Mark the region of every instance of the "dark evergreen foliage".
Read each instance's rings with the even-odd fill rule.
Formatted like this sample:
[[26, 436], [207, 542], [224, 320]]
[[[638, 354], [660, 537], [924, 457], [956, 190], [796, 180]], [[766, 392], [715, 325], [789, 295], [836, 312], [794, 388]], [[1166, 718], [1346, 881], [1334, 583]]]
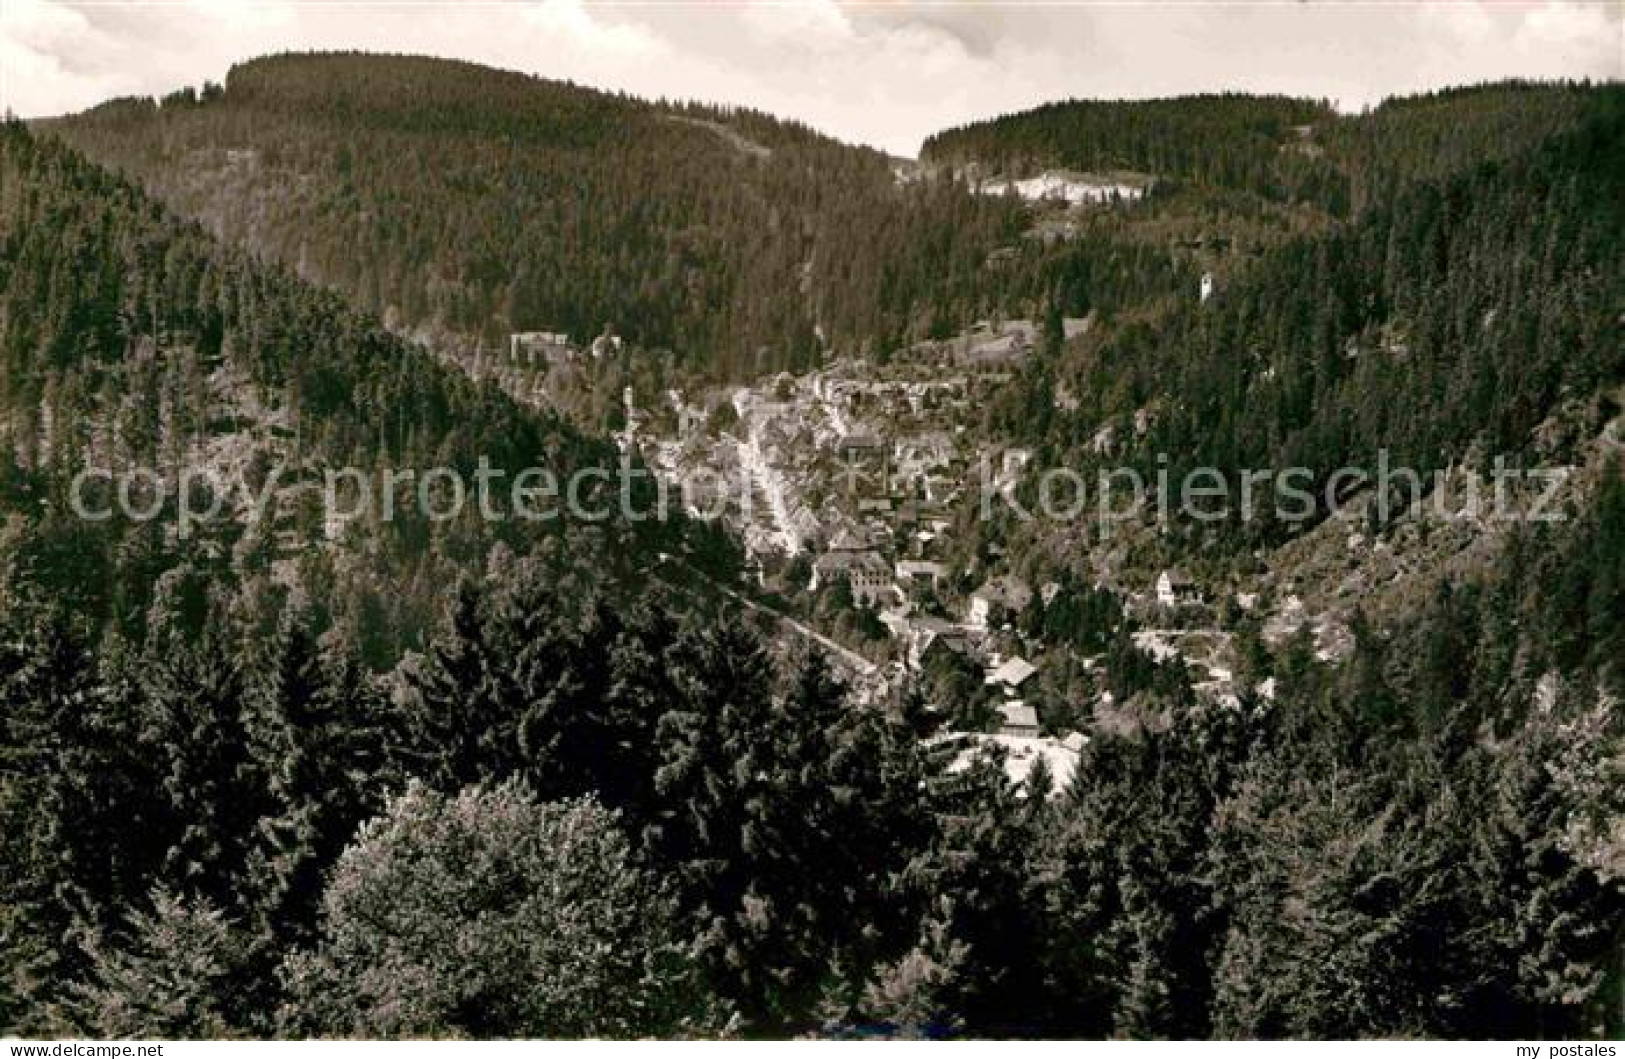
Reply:
[[[718, 600], [676, 603], [643, 557], [691, 541], [686, 527], [548, 528], [363, 520], [332, 538], [297, 509], [267, 528], [233, 517], [187, 540], [154, 523], [70, 518], [65, 487], [82, 467], [145, 465], [175, 475], [208, 447], [259, 432], [305, 476], [339, 465], [603, 462], [609, 448], [462, 378], [328, 293], [171, 219], [126, 180], [10, 122], [0, 132], [0, 501], [0, 1012], [0, 1032], [115, 1036], [841, 1034], [1181, 1037], [1618, 1037], [1624, 927], [1625, 476], [1606, 463], [1562, 524], [1518, 530], [1485, 563], [1427, 584], [1428, 603], [1378, 624], [1356, 616], [1349, 659], [1322, 663], [1304, 636], [1271, 649], [1248, 618], [1236, 621], [1243, 694], [1217, 701], [1138, 647], [1117, 595], [1071, 574], [1016, 623], [1027, 636], [1101, 659], [1104, 689], [1142, 722], [1096, 728], [1065, 791], [1041, 769], [1017, 788], [997, 760], [965, 760], [929, 719], [985, 709], [976, 672], [953, 664], [891, 698], [854, 699], [821, 657], [786, 654]], [[755, 114], [647, 104], [437, 60], [283, 57], [240, 66], [224, 90], [116, 103], [62, 130], [155, 183], [190, 212], [320, 175], [266, 250], [350, 292], [412, 325], [646, 327], [645, 343], [692, 343], [723, 374], [810, 357], [813, 324], [883, 350], [1013, 296], [1043, 301], [1050, 334], [1006, 405], [987, 413], [1055, 459], [1089, 450], [1097, 425], [1154, 412], [1130, 460], [1166, 448], [1218, 466], [1335, 464], [1381, 444], [1422, 468], [1486, 447], [1565, 459], [1577, 442], [1538, 439], [1572, 418], [1582, 436], [1618, 413], [1622, 114], [1618, 87], [1507, 86], [1421, 98], [1343, 119], [1310, 102], [1226, 98], [1138, 105], [1069, 105], [940, 138], [932, 154], [1008, 165], [1149, 166], [1178, 184], [1143, 209], [1303, 207], [1316, 222], [1273, 240], [1204, 307], [1180, 299], [1196, 267], [1110, 217], [1076, 246], [1029, 251], [1012, 278], [988, 281], [984, 252], [1030, 218], [947, 179], [901, 189], [882, 160]], [[189, 187], [164, 152], [250, 150]], [[1062, 342], [1055, 316], [1093, 309], [1091, 333]], [[1302, 123], [1324, 153], [1279, 151]], [[221, 423], [260, 407], [287, 418]], [[132, 146], [156, 129], [170, 148]]]

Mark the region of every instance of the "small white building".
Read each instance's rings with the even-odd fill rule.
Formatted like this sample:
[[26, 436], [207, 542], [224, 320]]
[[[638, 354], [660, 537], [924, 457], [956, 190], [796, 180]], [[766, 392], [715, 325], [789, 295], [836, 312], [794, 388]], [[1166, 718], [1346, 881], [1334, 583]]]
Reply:
[[978, 630], [986, 630], [998, 622], [1018, 614], [1027, 607], [1032, 597], [1032, 591], [1023, 580], [1013, 575], [1008, 575], [1002, 578], [991, 579], [971, 595], [967, 616], [967, 624]]
[[1176, 569], [1165, 569], [1158, 577], [1155, 587], [1156, 600], [1162, 606], [1173, 607], [1202, 602], [1202, 593], [1185, 573]]
[[1214, 292], [1214, 278], [1212, 272], [1204, 272], [1200, 281], [1200, 301], [1204, 303], [1209, 300]]

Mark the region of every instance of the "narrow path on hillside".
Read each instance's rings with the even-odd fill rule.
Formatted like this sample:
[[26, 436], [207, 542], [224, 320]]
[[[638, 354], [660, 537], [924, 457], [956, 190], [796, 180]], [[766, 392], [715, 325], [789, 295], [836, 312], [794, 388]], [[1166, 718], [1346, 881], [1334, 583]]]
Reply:
[[659, 556], [659, 562], [680, 567], [686, 572], [703, 580], [717, 591], [745, 607], [768, 616], [822, 647], [863, 676], [873, 676], [879, 671], [875, 663], [792, 617], [750, 598], [686, 562], [669, 555]]
[[694, 126], [710, 131], [736, 150], [745, 155], [756, 158], [766, 158], [772, 155], [772, 149], [747, 138], [736, 130], [719, 122], [682, 115], [668, 115], [670, 121]]

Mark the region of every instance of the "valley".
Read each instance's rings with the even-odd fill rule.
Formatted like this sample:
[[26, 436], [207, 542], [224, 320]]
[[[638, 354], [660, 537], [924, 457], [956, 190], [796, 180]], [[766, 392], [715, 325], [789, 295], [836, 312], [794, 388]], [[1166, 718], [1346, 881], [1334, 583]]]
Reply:
[[[453, 60], [327, 52], [253, 58], [214, 83], [0, 130], [0, 934], [17, 957], [0, 978], [0, 1030], [123, 1036], [1521, 1037], [1617, 1036], [1625, 971], [1625, 315], [1625, 94], [1618, 84], [1509, 82], [1396, 98], [1356, 114], [1313, 100], [1227, 93], [1133, 102], [1071, 100], [935, 133], [906, 161], [750, 109], [653, 101]], [[565, 517], [494, 518], [464, 493], [464, 480], [545, 472]], [[333, 505], [335, 477], [388, 483], [390, 505]], [[188, 521], [185, 481], [227, 495], [208, 520]], [[119, 488], [134, 476], [169, 496], [133, 515]]]

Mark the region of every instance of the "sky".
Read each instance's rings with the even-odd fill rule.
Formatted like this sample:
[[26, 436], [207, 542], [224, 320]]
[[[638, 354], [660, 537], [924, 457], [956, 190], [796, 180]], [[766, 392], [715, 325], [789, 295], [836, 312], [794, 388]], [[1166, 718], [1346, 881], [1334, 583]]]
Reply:
[[223, 77], [233, 62], [278, 51], [346, 49], [449, 56], [644, 96], [747, 105], [804, 121], [834, 136], [909, 156], [935, 130], [1067, 97], [1142, 98], [1221, 90], [1287, 93], [1331, 100], [1348, 111], [1374, 104], [1389, 95], [1506, 77], [1625, 79], [1625, 4], [1547, 0], [1047, 0], [1040, 2], [781, 0], [463, 0], [0, 0], [0, 106], [26, 118], [73, 112], [115, 96], [161, 93]]

